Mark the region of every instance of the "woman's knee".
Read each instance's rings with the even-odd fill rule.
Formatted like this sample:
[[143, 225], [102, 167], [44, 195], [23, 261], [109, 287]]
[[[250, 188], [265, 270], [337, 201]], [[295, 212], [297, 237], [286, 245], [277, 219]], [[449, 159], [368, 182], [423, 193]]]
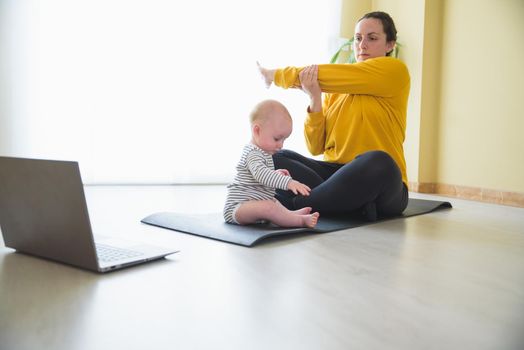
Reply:
[[317, 186], [324, 181], [326, 176], [321, 166], [316, 163], [316, 161], [303, 156], [296, 152], [289, 150], [281, 150], [273, 155], [273, 160], [275, 169], [287, 169], [292, 177], [296, 180], [305, 184], [312, 188]]
[[368, 151], [357, 156], [357, 158], [365, 158], [365, 159], [373, 161], [375, 163], [386, 163], [394, 160], [392, 158], [387, 152], [380, 150], [374, 150], [372, 151]]
[[276, 156], [281, 156], [291, 158], [295, 155], [299, 154], [298, 153], [294, 151], [287, 149], [282, 149], [275, 153]]
[[386, 152], [379, 150], [370, 151], [360, 155], [358, 157], [362, 158], [362, 160], [366, 162], [366, 168], [369, 172], [369, 176], [374, 176], [392, 178], [400, 180], [401, 178], [401, 173], [399, 168], [394, 159]]
[[290, 159], [293, 160], [297, 160], [305, 157], [294, 151], [285, 149], [283, 149], [273, 154], [273, 159], [275, 163], [281, 161], [285, 161]]

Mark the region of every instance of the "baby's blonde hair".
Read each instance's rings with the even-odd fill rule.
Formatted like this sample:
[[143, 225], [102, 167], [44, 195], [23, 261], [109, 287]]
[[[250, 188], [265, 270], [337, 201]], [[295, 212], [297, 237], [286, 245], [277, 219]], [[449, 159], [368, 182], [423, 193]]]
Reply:
[[258, 122], [262, 123], [277, 112], [283, 112], [284, 116], [286, 114], [291, 121], [291, 116], [289, 112], [285, 106], [278, 101], [269, 99], [268, 100], [264, 100], [258, 103], [253, 109], [250, 114], [250, 121], [252, 125]]

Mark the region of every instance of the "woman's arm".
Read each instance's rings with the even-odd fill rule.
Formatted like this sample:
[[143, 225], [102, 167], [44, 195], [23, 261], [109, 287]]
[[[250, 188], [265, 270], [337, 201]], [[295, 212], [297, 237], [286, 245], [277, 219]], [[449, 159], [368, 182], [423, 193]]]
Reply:
[[[318, 65], [313, 65], [304, 68], [297, 72], [299, 79], [300, 87], [310, 98], [310, 103], [308, 107], [308, 115], [305, 122], [304, 129], [304, 134], [307, 147], [312, 155], [319, 155], [323, 153], [325, 148], [325, 118], [322, 111], [322, 93], [320, 85], [318, 81]], [[270, 87], [274, 80], [275, 76], [277, 70], [264, 68], [257, 62], [258, 68], [265, 83], [266, 87]]]
[[318, 65], [313, 65], [304, 68], [299, 74], [300, 84], [301, 82], [301, 88], [310, 98], [310, 104], [308, 108], [308, 113], [317, 113], [322, 111], [322, 93], [318, 79]]
[[308, 113], [304, 125], [304, 135], [307, 147], [310, 153], [315, 156], [323, 154], [325, 150], [326, 133], [325, 131], [326, 121], [322, 111], [317, 113]]
[[[383, 97], [390, 97], [395, 95], [409, 84], [409, 74], [405, 65], [398, 59], [387, 57], [381, 57], [352, 64], [324, 64], [318, 66], [318, 79], [320, 86], [322, 92], [335, 93], [362, 94], [373, 95]], [[300, 73], [308, 67], [285, 67], [287, 68], [272, 70], [273, 77], [272, 82], [283, 88], [301, 88]]]

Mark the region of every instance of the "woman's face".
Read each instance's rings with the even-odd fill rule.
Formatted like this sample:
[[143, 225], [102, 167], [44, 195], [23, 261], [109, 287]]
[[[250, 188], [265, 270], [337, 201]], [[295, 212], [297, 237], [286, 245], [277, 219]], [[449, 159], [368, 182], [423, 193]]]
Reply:
[[373, 18], [365, 18], [358, 22], [355, 28], [355, 33], [353, 45], [356, 61], [361, 62], [371, 58], [386, 56], [387, 52], [391, 51], [395, 45], [394, 41], [387, 42], [385, 32], [384, 32], [382, 23], [379, 19]]

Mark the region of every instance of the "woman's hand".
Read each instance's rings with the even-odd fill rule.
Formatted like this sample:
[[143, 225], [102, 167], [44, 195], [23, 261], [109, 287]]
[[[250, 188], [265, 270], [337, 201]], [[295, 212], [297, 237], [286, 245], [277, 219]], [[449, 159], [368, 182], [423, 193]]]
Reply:
[[273, 82], [276, 70], [272, 70], [262, 67], [258, 61], [257, 60], [257, 65], [260, 73], [265, 82], [266, 88], [269, 88]]
[[306, 185], [299, 182], [295, 180], [291, 180], [288, 185], [288, 190], [291, 190], [295, 195], [300, 194], [306, 196], [310, 194], [311, 189]]
[[318, 81], [318, 65], [312, 65], [307, 67], [306, 67], [299, 73], [299, 77], [301, 85], [301, 89], [307, 94], [309, 95], [311, 100], [309, 108], [309, 112], [319, 112], [322, 110], [321, 91], [320, 85]]

